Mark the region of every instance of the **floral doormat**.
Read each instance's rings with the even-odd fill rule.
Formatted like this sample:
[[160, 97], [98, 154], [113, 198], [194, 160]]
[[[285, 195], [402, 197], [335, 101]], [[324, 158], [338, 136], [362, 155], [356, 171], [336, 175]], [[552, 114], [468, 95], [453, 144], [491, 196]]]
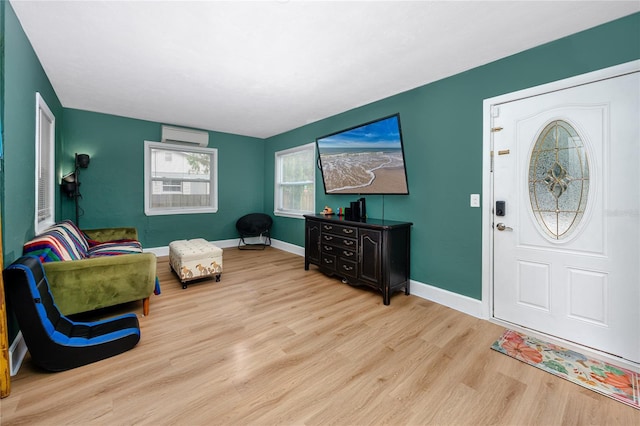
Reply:
[[550, 373], [629, 405], [640, 410], [640, 375], [632, 371], [590, 358], [571, 350], [545, 342], [511, 330], [506, 330], [502, 336], [490, 348]]

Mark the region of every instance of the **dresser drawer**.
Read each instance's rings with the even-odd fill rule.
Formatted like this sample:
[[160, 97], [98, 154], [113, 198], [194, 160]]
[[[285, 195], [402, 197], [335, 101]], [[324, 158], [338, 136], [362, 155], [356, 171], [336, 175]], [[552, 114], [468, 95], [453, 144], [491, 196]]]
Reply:
[[357, 278], [357, 263], [354, 261], [345, 260], [344, 258], [337, 258], [337, 264], [336, 271], [340, 274], [351, 277]]
[[332, 234], [323, 233], [321, 236], [321, 246], [327, 245], [331, 245], [339, 247], [344, 248], [355, 250], [357, 249], [357, 240], [354, 238], [350, 238], [339, 236]]
[[322, 267], [335, 271], [337, 262], [336, 261], [336, 256], [331, 254], [321, 253], [321, 256], [320, 263]]
[[342, 249], [339, 248], [339, 247], [322, 242], [320, 248], [321, 248], [321, 252], [325, 254], [339, 255]]
[[358, 234], [358, 228], [350, 226], [331, 224], [333, 223], [323, 223], [321, 228], [322, 232], [326, 233], [330, 233], [335, 235], [346, 236], [354, 238], [357, 238]]
[[357, 261], [357, 258], [355, 249], [353, 250], [342, 248], [335, 248], [335, 249], [337, 256], [346, 260], [355, 261]]
[[328, 254], [344, 258], [348, 260], [356, 261], [356, 251], [355, 247], [352, 249], [341, 247], [334, 244], [339, 243], [344, 239], [339, 240], [333, 240], [334, 245], [323, 243], [321, 245], [321, 252], [324, 254]]

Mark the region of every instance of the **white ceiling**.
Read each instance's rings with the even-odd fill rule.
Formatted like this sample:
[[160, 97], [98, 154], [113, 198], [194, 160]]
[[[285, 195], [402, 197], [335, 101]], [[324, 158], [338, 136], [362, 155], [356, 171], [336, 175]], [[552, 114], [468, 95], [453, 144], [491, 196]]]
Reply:
[[10, 0], [13, 7], [63, 106], [139, 119], [263, 138], [275, 135], [348, 110], [447, 77], [585, 29], [640, 11], [640, 1], [313, 1], [93, 1], [42, 1]]

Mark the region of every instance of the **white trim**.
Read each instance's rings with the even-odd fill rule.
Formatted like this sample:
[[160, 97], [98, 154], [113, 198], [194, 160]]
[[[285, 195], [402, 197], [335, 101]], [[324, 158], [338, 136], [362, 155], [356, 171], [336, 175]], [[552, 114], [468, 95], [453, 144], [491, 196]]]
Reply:
[[483, 104], [483, 140], [482, 163], [483, 170], [482, 189], [482, 220], [481, 224], [482, 246], [482, 254], [481, 252], [482, 264], [481, 278], [482, 284], [482, 306], [483, 318], [487, 319], [492, 316], [492, 303], [490, 303], [492, 296], [490, 289], [493, 272], [493, 250], [492, 227], [493, 215], [493, 174], [491, 169], [492, 163], [493, 142], [491, 130], [492, 125], [491, 110], [492, 104], [488, 104], [486, 99]]
[[143, 248], [143, 252], [148, 253], [152, 253], [159, 257], [162, 256], [168, 256], [169, 254], [169, 247], [167, 246], [163, 246], [163, 247]]
[[274, 214], [275, 216], [292, 218], [295, 219], [305, 219], [304, 215], [307, 214], [312, 214], [315, 212], [301, 212], [291, 213], [283, 211], [276, 211], [274, 208]]
[[21, 366], [26, 354], [27, 350], [27, 346], [24, 340], [23, 335], [20, 330], [12, 343], [9, 349], [9, 356], [10, 376], [15, 376], [18, 372]]
[[[36, 92], [35, 143], [35, 213], [34, 222], [36, 234], [44, 230], [55, 223], [55, 186], [56, 182], [55, 165], [55, 139], [56, 119], [46, 102], [39, 92]], [[48, 169], [49, 175], [47, 193], [49, 201], [50, 217], [40, 222], [38, 220], [38, 212], [39, 206], [38, 202], [39, 196], [39, 190], [41, 151], [40, 153], [41, 141], [41, 127], [43, 127], [43, 123], [41, 123], [41, 111], [49, 122], [49, 140], [47, 146], [49, 150], [49, 162]]]
[[[482, 301], [465, 296], [420, 282], [414, 280], [410, 280], [410, 291], [412, 295], [428, 300], [478, 318], [485, 319], [482, 309]], [[301, 256], [304, 256], [304, 247], [299, 246], [277, 240], [272, 240], [272, 246], [287, 252]]]
[[481, 319], [485, 319], [483, 309], [483, 305], [482, 301], [462, 295], [427, 284], [418, 281], [410, 280], [410, 286], [411, 294], [422, 298], [456, 310], [461, 312]]
[[289, 243], [277, 240], [272, 239], [272, 246], [275, 248], [294, 254], [304, 257], [304, 247], [302, 247]]
[[[492, 285], [493, 269], [493, 235], [492, 228], [493, 214], [492, 209], [494, 201], [493, 192], [493, 174], [491, 170], [491, 153], [493, 149], [493, 142], [491, 128], [493, 127], [491, 113], [493, 108], [505, 103], [591, 83], [631, 73], [640, 70], [640, 60], [635, 60], [626, 63], [557, 81], [490, 98], [483, 101], [483, 201], [482, 228], [482, 308], [483, 318], [487, 318], [492, 322], [518, 329], [518, 327], [493, 317], [493, 289]], [[611, 359], [611, 355], [588, 348], [581, 347], [581, 351], [587, 351], [597, 354], [599, 358]], [[572, 346], [580, 346], [573, 343], [555, 338], [560, 344], [568, 347]], [[540, 335], [546, 340], [552, 338], [541, 333], [534, 333], [530, 330], [526, 330], [527, 333]], [[616, 363], [622, 363], [622, 358], [614, 357]], [[632, 361], [626, 361], [627, 364]]]
[[[475, 299], [417, 281], [411, 280], [410, 282], [411, 294], [421, 298], [426, 299], [461, 312], [478, 318], [485, 319], [482, 308], [482, 301]], [[272, 239], [272, 247], [303, 257], [304, 257], [304, 247], [278, 240]], [[238, 239], [228, 240], [210, 241], [220, 248], [237, 247]], [[152, 252], [159, 256], [169, 256], [169, 251], [168, 247], [159, 247], [157, 248], [145, 249], [145, 252]]]
[[[316, 164], [315, 147], [315, 142], [310, 143], [283, 150], [274, 152], [274, 199], [273, 212], [275, 216], [289, 217], [290, 218], [304, 219], [303, 214], [312, 214], [315, 212], [316, 176], [315, 168]], [[313, 152], [313, 164], [314, 170], [312, 180], [311, 182], [313, 186], [313, 206], [311, 211], [290, 210], [278, 209], [281, 203], [280, 184], [280, 177], [282, 173], [281, 159], [285, 156], [308, 150]]]
[[[237, 247], [239, 238], [235, 239], [212, 241], [208, 241], [220, 248], [228, 248]], [[169, 246], [162, 246], [158, 247], [148, 248], [143, 249], [144, 252], [154, 253], [157, 256], [169, 256]]]
[[[282, 241], [272, 239], [271, 242], [273, 247], [301, 256], [304, 256], [304, 247], [299, 246]], [[233, 248], [238, 247], [239, 238], [232, 239], [211, 241], [209, 242], [221, 248]], [[160, 247], [146, 248], [142, 251], [153, 253], [157, 256], [169, 256], [169, 246], [162, 246]], [[259, 237], [249, 237], [244, 240], [250, 244], [257, 243], [263, 243], [264, 241]]]
[[[215, 148], [208, 148], [200, 147], [195, 145], [191, 146], [149, 141], [144, 141], [144, 210], [146, 216], [164, 215], [187, 214], [216, 213], [218, 210], [218, 150]], [[211, 156], [211, 160], [209, 178], [210, 188], [211, 204], [207, 206], [183, 208], [152, 208], [150, 204], [151, 202], [151, 176], [152, 156], [151, 154], [153, 149], [170, 151], [207, 154]]]
[[598, 81], [608, 79], [627, 74], [640, 70], [640, 60], [635, 60], [629, 62], [564, 79], [533, 87], [509, 93], [486, 99], [483, 102], [483, 107], [492, 106], [523, 99], [569, 88], [592, 83]]

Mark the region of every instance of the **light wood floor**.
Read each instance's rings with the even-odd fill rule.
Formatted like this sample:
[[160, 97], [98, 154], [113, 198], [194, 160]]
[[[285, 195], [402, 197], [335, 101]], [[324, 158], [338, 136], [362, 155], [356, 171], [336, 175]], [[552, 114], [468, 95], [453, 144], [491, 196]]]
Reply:
[[[152, 296], [150, 316], [140, 318], [142, 340], [133, 350], [106, 360], [66, 372], [48, 373], [37, 370], [27, 357], [18, 375], [13, 378], [11, 396], [0, 401], [1, 425], [28, 424], [58, 425], [65, 424], [177, 424], [181, 425], [222, 424], [238, 425], [305, 424], [312, 425], [417, 424], [468, 425], [500, 424], [517, 425], [531, 424], [620, 425], [640, 424], [640, 412], [491, 350], [489, 345], [502, 334], [503, 328], [413, 296], [397, 293], [385, 307], [379, 294], [346, 285], [313, 269], [304, 272], [303, 258], [270, 247], [264, 251], [224, 250], [224, 271], [221, 282], [205, 281], [183, 290], [169, 270], [167, 258], [159, 258], [158, 269], [163, 295]], [[134, 303], [109, 314], [133, 309], [140, 315], [141, 303]]]

